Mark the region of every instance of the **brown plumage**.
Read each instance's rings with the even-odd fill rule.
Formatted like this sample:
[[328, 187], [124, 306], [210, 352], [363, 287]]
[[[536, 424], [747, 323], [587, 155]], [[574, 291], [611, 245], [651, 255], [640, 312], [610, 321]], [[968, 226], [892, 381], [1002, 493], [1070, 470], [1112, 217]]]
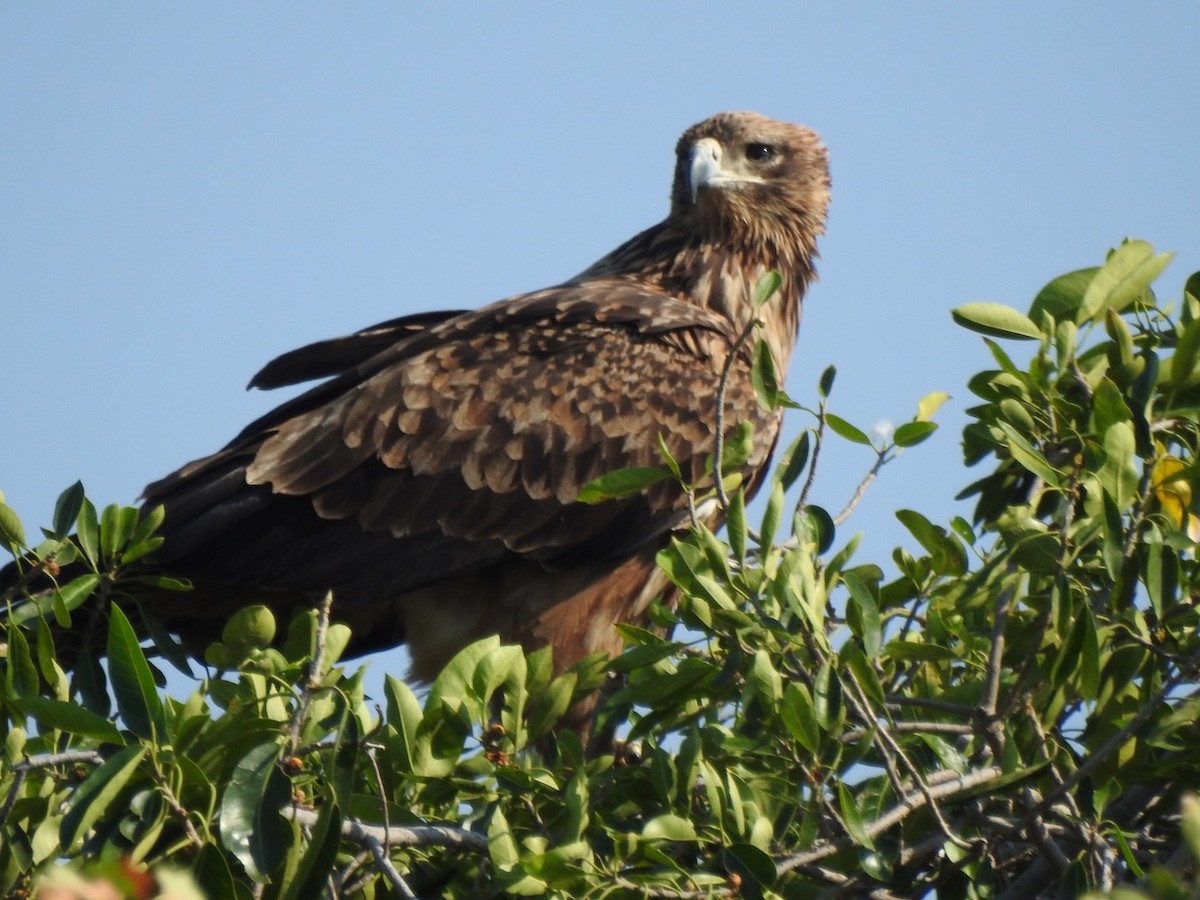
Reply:
[[[660, 465], [660, 435], [688, 478], [698, 481], [714, 445], [715, 401], [721, 368], [751, 313], [751, 293], [762, 275], [773, 268], [783, 275], [782, 293], [758, 313], [779, 371], [786, 370], [826, 213], [829, 183], [826, 153], [813, 131], [748, 113], [722, 113], [692, 127], [679, 140], [669, 215], [566, 283], [467, 312], [432, 313], [404, 318], [286, 354], [263, 369], [251, 385], [266, 388], [329, 376], [328, 380], [255, 421], [223, 449], [147, 487], [145, 503], [165, 505], [164, 544], [153, 562], [164, 571], [193, 579], [198, 591], [154, 598], [154, 612], [197, 649], [215, 636], [230, 613], [245, 602], [267, 602], [281, 611], [308, 605], [332, 588], [336, 618], [351, 624], [354, 653], [409, 643], [415, 676], [428, 679], [466, 642], [491, 634], [532, 647], [551, 644], [560, 672], [592, 652], [620, 650], [614, 622], [635, 621], [667, 586], [653, 556], [687, 520], [685, 497], [674, 483], [665, 480], [638, 496], [588, 506], [575, 501], [581, 487], [599, 475], [625, 467]], [[753, 422], [755, 444], [744, 474], [756, 485], [777, 436], [779, 417], [758, 407], [749, 379], [749, 353], [743, 346], [731, 368], [724, 422]]]

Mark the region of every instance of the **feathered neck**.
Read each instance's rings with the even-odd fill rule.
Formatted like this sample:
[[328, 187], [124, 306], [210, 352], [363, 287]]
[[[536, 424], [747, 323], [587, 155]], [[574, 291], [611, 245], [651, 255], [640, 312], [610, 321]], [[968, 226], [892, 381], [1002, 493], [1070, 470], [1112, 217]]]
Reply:
[[731, 326], [731, 336], [737, 336], [755, 314], [752, 301], [755, 285], [770, 270], [778, 271], [784, 279], [778, 294], [756, 313], [781, 374], [786, 371], [799, 326], [802, 300], [808, 284], [815, 280], [816, 237], [820, 229], [804, 229], [805, 223], [791, 223], [792, 234], [779, 241], [777, 228], [769, 234], [746, 226], [737, 230], [744, 239], [736, 241], [716, 228], [698, 229], [690, 217], [673, 215], [657, 225], [633, 237], [570, 281], [574, 283], [612, 278], [656, 285], [677, 299], [696, 304], [727, 319]]

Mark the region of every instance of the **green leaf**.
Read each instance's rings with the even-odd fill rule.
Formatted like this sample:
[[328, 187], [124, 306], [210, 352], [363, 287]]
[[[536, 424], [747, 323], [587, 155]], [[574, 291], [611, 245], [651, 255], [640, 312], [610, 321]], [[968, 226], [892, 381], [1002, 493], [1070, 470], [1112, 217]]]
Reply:
[[865, 432], [838, 416], [828, 412], [825, 418], [829, 428], [841, 437], [854, 443], [871, 446], [872, 442]]
[[151, 670], [130, 622], [118, 606], [112, 605], [109, 610], [110, 616], [107, 650], [111, 683], [120, 715], [125, 725], [138, 736], [151, 740], [165, 738], [166, 732], [163, 710]]
[[814, 754], [818, 753], [820, 742], [820, 732], [813, 701], [806, 686], [801, 683], [789, 682], [785, 688], [781, 710], [782, 721], [794, 739], [808, 752]]
[[1076, 316], [1076, 322], [1081, 323], [1102, 317], [1107, 309], [1119, 311], [1145, 294], [1151, 284], [1173, 258], [1173, 254], [1155, 254], [1151, 245], [1143, 241], [1128, 240], [1112, 253], [1090, 282]]
[[1197, 366], [1197, 359], [1200, 354], [1200, 319], [1195, 319], [1177, 328], [1176, 349], [1170, 360], [1170, 377], [1172, 387], [1178, 390], [1195, 385], [1200, 379], [1200, 371]]
[[420, 770], [420, 761], [428, 755], [428, 742], [418, 735], [423, 718], [423, 710], [413, 691], [403, 682], [388, 674], [385, 681], [385, 692], [387, 699], [387, 723], [397, 731], [397, 737], [392, 750], [398, 757], [395, 761], [402, 773], [417, 775], [425, 774]]
[[760, 649], [754, 653], [754, 660], [748, 673], [746, 681], [748, 692], [763, 698], [765, 707], [772, 708], [782, 699], [783, 691], [783, 683], [779, 673], [775, 668], [768, 652]]
[[796, 518], [796, 533], [802, 540], [814, 542], [818, 553], [824, 553], [831, 547], [836, 535], [836, 526], [830, 514], [823, 508], [809, 503]]
[[65, 611], [73, 611], [87, 601], [99, 586], [102, 577], [97, 574], [85, 574], [74, 579], [59, 588], [56, 593]]
[[751, 372], [751, 380], [759, 405], [766, 410], [774, 410], [778, 408], [780, 400], [780, 387], [773, 357], [767, 341], [761, 339], [756, 343]]
[[934, 524], [921, 514], [912, 510], [902, 509], [896, 511], [895, 516], [910, 532], [930, 555], [936, 570], [940, 573], [956, 575], [966, 571], [966, 553], [955, 538], [944, 529]]
[[770, 300], [778, 291], [782, 284], [782, 275], [776, 270], [769, 270], [761, 276], [755, 286], [752, 301], [754, 308], [758, 308]]
[[1042, 330], [1030, 319], [1016, 310], [1002, 304], [981, 302], [975, 302], [962, 305], [952, 310], [952, 316], [956, 323], [966, 328], [989, 336], [1016, 339], [1041, 339], [1043, 335]]
[[102, 552], [106, 558], [114, 558], [119, 550], [125, 546], [137, 525], [138, 510], [132, 507], [122, 507], [113, 503], [104, 509], [100, 523], [100, 542]]
[[821, 728], [828, 733], [836, 732], [841, 726], [844, 716], [840, 681], [834, 674], [829, 662], [824, 662], [819, 669], [814, 680], [814, 707], [817, 721]]
[[760, 888], [772, 886], [777, 877], [777, 867], [770, 855], [752, 844], [740, 843], [729, 847], [721, 853], [725, 870], [743, 875], [743, 885], [737, 896], [747, 896], [746, 887], [752, 885]]
[[1080, 643], [1080, 653], [1077, 672], [1080, 694], [1084, 700], [1092, 700], [1096, 698], [1100, 679], [1100, 643], [1095, 620], [1090, 610], [1085, 603], [1082, 607], [1079, 620], [1082, 624], [1083, 634]]
[[138, 512], [138, 517], [129, 540], [130, 545], [136, 545], [147, 541], [165, 520], [165, 508], [162, 504], [151, 507], [143, 507]]
[[830, 365], [823, 371], [819, 380], [818, 389], [819, 396], [823, 399], [827, 398], [830, 393], [836, 377], [836, 366]]
[[1136, 440], [1133, 425], [1128, 422], [1119, 422], [1104, 430], [1103, 443], [1106, 460], [1097, 475], [1103, 489], [1114, 498], [1119, 509], [1126, 509], [1136, 501], [1138, 494], [1138, 473], [1136, 461]]
[[104, 814], [112, 815], [116, 801], [138, 769], [147, 749], [140, 745], [131, 745], [123, 748], [90, 773], [78, 786], [71, 795], [68, 808], [61, 823], [59, 834], [60, 842], [64, 851], [70, 851], [80, 842], [99, 818]]
[[81, 481], [76, 481], [73, 485], [63, 491], [58, 498], [54, 510], [53, 525], [55, 536], [62, 539], [68, 536], [75, 524], [82, 506], [84, 498], [84, 489]]
[[726, 437], [722, 453], [722, 473], [727, 475], [738, 470], [745, 465], [754, 449], [754, 431], [751, 422], [740, 422], [729, 433]]
[[1114, 424], [1132, 422], [1132, 416], [1120, 389], [1108, 377], [1101, 379], [1094, 389], [1092, 405], [1091, 426], [1096, 433], [1103, 434]]
[[850, 595], [851, 603], [847, 610], [848, 616], [854, 611], [850, 624], [852, 629], [862, 642], [864, 651], [868, 658], [878, 657], [882, 641], [882, 623], [877, 598], [870, 587], [854, 572], [846, 571], [842, 577]]
[[1029, 314], [1031, 320], [1040, 321], [1043, 315], [1048, 314], [1056, 320], [1061, 321], [1065, 319], [1075, 321], [1076, 313], [1091, 282], [1100, 267], [1090, 267], [1071, 272], [1054, 279], [1041, 290], [1033, 302]]
[[270, 873], [284, 860], [291, 842], [292, 830], [279, 812], [292, 800], [289, 783], [276, 766], [281, 750], [280, 744], [273, 740], [258, 745], [245, 754], [235, 767], [229, 783], [222, 796], [219, 815], [220, 835], [223, 846], [241, 862], [248, 875], [256, 882], [265, 883]]
[[498, 807], [493, 809], [487, 828], [489, 857], [492, 863], [501, 873], [513, 870], [520, 862], [519, 850], [511, 828], [502, 811]]
[[32, 696], [25, 696], [13, 700], [14, 706], [35, 719], [42, 728], [58, 730], [111, 743], [122, 743], [121, 733], [112, 721], [75, 703]]
[[346, 702], [346, 709], [334, 746], [329, 752], [330, 758], [326, 769], [329, 790], [335, 802], [347, 808], [351, 804], [356, 775], [356, 769], [361, 738], [358, 718]]
[[37, 695], [40, 683], [29, 645], [24, 633], [16, 623], [9, 622], [7, 629], [7, 662], [4, 668], [6, 695], [12, 699]]
[[668, 470], [674, 477], [678, 481], [682, 483], [684, 481], [681, 470], [678, 463], [674, 458], [667, 444], [663, 432], [658, 432], [656, 436], [660, 456], [663, 460]]
[[1181, 799], [1181, 812], [1180, 829], [1193, 861], [1200, 860], [1200, 800], [1195, 793], [1184, 793]]
[[837, 786], [838, 790], [839, 811], [850, 837], [859, 845], [870, 849], [874, 848], [873, 841], [865, 826], [858, 803], [849, 789], [844, 782], [839, 781]]
[[1037, 449], [1030, 443], [1028, 439], [1007, 422], [997, 422], [998, 427], [1004, 432], [1007, 439], [1007, 447], [1014, 460], [1023, 467], [1041, 478], [1053, 487], [1061, 486], [1064, 475], [1053, 467]]
[[726, 510], [726, 521], [725, 525], [730, 547], [735, 559], [741, 562], [745, 560], [746, 550], [747, 529], [745, 515], [745, 504], [743, 491], [739, 489], [730, 496], [728, 506]]
[[759, 537], [760, 545], [764, 548], [772, 547], [781, 518], [786, 497], [784, 484], [777, 480], [772, 483], [767, 502], [765, 506]]
[[663, 814], [650, 819], [642, 829], [642, 837], [647, 840], [662, 840], [676, 842], [686, 842], [695, 841], [699, 839], [694, 826], [690, 820], [674, 814]]
[[100, 528], [95, 507], [85, 496], [76, 523], [76, 536], [81, 549], [94, 567], [98, 567], [100, 562]]
[[194, 677], [189, 659], [180, 642], [173, 637], [157, 617], [146, 607], [150, 604], [138, 604], [138, 609], [140, 620], [158, 652], [179, 671], [189, 677]]
[[0, 540], [13, 550], [13, 556], [18, 555], [19, 549], [27, 546], [23, 526], [15, 511], [4, 503], [0, 502]]
[[630, 467], [605, 474], [585, 484], [577, 498], [579, 502], [593, 504], [634, 495], [668, 477], [668, 471], [655, 467]]
[[791, 487], [802, 473], [808, 461], [810, 448], [810, 431], [805, 430], [797, 437], [785, 452], [782, 463], [776, 470], [777, 479], [781, 483], [785, 490]]
[[341, 838], [342, 816], [337, 802], [329, 802], [322, 806], [310, 837], [307, 848], [298, 863], [294, 876], [279, 895], [280, 900], [307, 900], [311, 898], [324, 896], [329, 881], [330, 873], [335, 862]]
[[897, 447], [907, 447], [914, 446], [922, 442], [932, 434], [938, 427], [936, 423], [925, 421], [912, 421], [898, 426], [893, 434], [893, 441]]
[[198, 854], [191, 870], [196, 881], [204, 887], [207, 900], [239, 900], [240, 896], [236, 890], [234, 880], [225, 856], [214, 843], [205, 843]]

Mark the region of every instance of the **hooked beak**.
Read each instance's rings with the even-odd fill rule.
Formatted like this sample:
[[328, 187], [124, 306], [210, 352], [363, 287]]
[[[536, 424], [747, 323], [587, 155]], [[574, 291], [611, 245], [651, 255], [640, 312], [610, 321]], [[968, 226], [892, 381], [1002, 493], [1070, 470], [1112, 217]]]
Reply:
[[719, 143], [712, 138], [702, 138], [693, 145], [689, 154], [688, 189], [691, 202], [695, 204], [699, 190], [704, 187], [709, 187], [718, 185], [724, 174], [721, 168], [722, 149]]

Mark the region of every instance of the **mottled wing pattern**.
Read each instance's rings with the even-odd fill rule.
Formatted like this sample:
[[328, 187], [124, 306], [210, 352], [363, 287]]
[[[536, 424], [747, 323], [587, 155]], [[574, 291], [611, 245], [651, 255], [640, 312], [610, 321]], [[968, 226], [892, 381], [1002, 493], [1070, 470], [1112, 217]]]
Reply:
[[[657, 437], [661, 436], [688, 478], [699, 481], [713, 444], [717, 379], [730, 345], [727, 323], [705, 311], [640, 286], [592, 283], [540, 292], [440, 322], [254, 424], [225, 450], [147, 489], [148, 503], [167, 503], [166, 545], [186, 573], [188, 562], [217, 580], [299, 590], [341, 586], [348, 603], [370, 602], [510, 558], [532, 559], [551, 568], [620, 557], [680, 523], [685, 498], [677, 486], [667, 480], [636, 497], [589, 506], [574, 502], [582, 486], [599, 475], [624, 467], [661, 465]], [[727, 396], [727, 422], [758, 421], [760, 438], [751, 469], [766, 460], [777, 420], [758, 410], [743, 359], [734, 368]]]

